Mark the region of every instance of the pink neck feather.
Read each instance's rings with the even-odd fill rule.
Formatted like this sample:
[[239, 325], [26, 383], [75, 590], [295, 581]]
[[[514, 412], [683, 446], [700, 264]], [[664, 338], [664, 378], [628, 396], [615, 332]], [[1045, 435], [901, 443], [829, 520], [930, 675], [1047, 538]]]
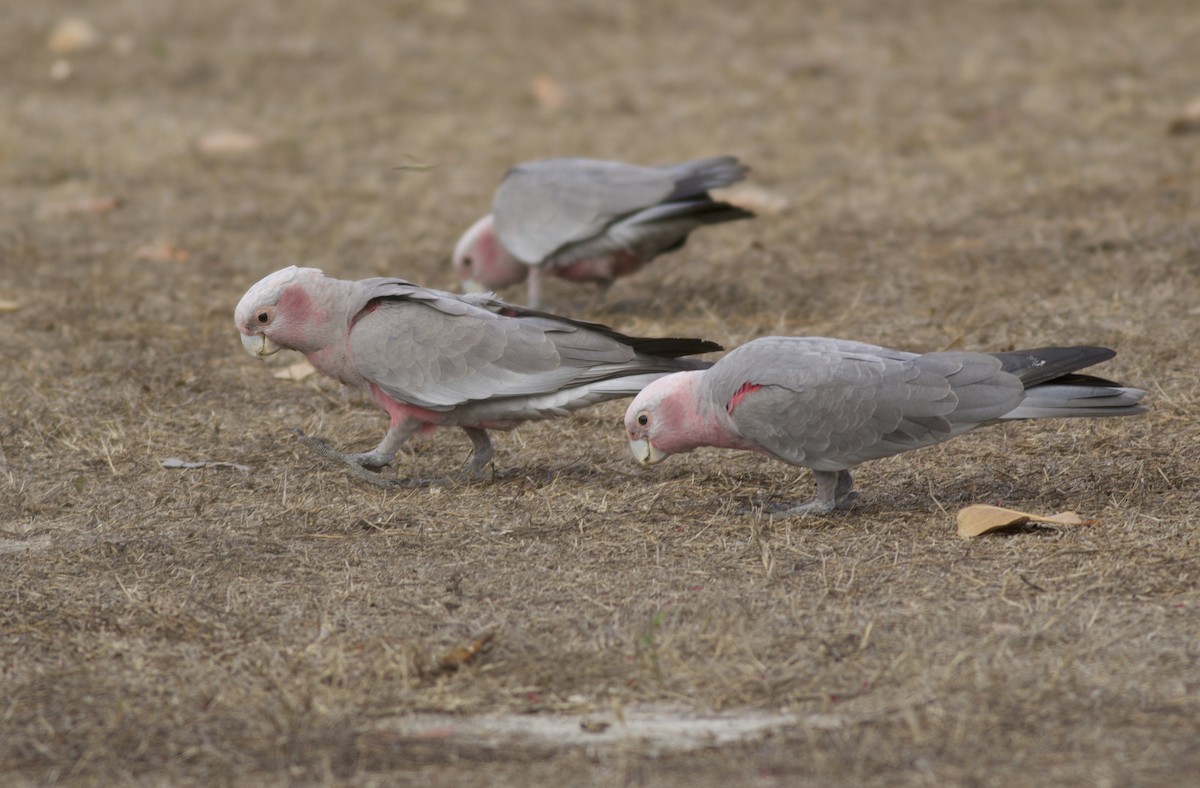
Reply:
[[659, 448], [670, 453], [685, 453], [702, 446], [738, 449], [752, 448], [735, 433], [722, 403], [714, 403], [705, 393], [702, 386], [704, 370], [674, 374], [662, 379], [656, 384], [667, 389], [656, 409], [658, 428], [653, 442]]

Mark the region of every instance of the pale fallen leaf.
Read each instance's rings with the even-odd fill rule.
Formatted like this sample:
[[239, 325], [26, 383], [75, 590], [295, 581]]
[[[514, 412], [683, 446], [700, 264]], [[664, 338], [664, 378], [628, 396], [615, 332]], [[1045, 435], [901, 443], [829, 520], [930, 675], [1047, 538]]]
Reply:
[[186, 461], [179, 458], [167, 458], [160, 461], [160, 466], [165, 469], [197, 469], [211, 467], [226, 467], [245, 472], [250, 472], [251, 468], [247, 466], [229, 462], [217, 461]]
[[134, 254], [134, 258], [139, 261], [152, 262], [186, 262], [190, 256], [188, 251], [171, 243], [163, 241], [144, 245], [138, 248]]
[[0, 300], [0, 313], [16, 311], [21, 306], [17, 301], [4, 300]]
[[1200, 131], [1200, 96], [1189, 103], [1181, 113], [1172, 120], [1168, 127], [1168, 134], [1182, 134]]
[[207, 155], [237, 155], [255, 152], [262, 147], [261, 139], [253, 135], [243, 132], [227, 130], [221, 130], [208, 133], [199, 138], [196, 143], [197, 150]]
[[434, 0], [430, 6], [430, 10], [439, 15], [449, 19], [459, 19], [465, 16], [469, 10], [466, 0]]
[[51, 80], [57, 82], [62, 82], [70, 78], [73, 72], [73, 68], [69, 60], [63, 59], [57, 59], [52, 64], [49, 73]]
[[531, 84], [531, 89], [535, 102], [543, 109], [553, 111], [561, 109], [566, 104], [566, 93], [555, 79], [547, 75], [542, 74], [534, 77]]
[[115, 53], [121, 56], [127, 56], [132, 53], [135, 45], [135, 40], [131, 34], [120, 34], [115, 37], [112, 42], [112, 48]]
[[48, 201], [39, 205], [38, 214], [43, 217], [51, 217], [78, 214], [88, 214], [101, 215], [106, 214], [120, 207], [124, 201], [122, 197], [114, 195], [105, 196], [91, 196]]
[[1075, 512], [1067, 511], [1052, 515], [1038, 515], [986, 504], [967, 506], [957, 513], [957, 532], [960, 537], [971, 538], [999, 529], [1021, 525], [1031, 521], [1058, 525], [1075, 526], [1094, 524], [1096, 520], [1083, 520]]
[[316, 372], [316, 369], [306, 360], [302, 360], [274, 373], [273, 377], [277, 379], [300, 381]]
[[47, 46], [51, 52], [61, 55], [82, 51], [93, 47], [99, 43], [100, 38], [94, 27], [88, 22], [81, 18], [71, 17], [60, 20], [51, 31], [47, 41]]
[[736, 186], [711, 190], [710, 193], [714, 199], [725, 202], [740, 208], [762, 215], [772, 216], [781, 214], [786, 211], [789, 206], [789, 201], [781, 195], [758, 186], [744, 184]]

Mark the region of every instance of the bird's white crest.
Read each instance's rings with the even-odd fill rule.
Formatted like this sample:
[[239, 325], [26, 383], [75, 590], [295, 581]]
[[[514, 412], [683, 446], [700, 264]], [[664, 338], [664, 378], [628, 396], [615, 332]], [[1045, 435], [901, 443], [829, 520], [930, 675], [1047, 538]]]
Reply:
[[317, 278], [325, 276], [322, 270], [313, 268], [301, 268], [293, 265], [276, 271], [263, 278], [249, 289], [238, 303], [235, 312], [235, 322], [240, 326], [248, 323], [251, 311], [259, 307], [277, 302], [281, 290], [299, 278]]

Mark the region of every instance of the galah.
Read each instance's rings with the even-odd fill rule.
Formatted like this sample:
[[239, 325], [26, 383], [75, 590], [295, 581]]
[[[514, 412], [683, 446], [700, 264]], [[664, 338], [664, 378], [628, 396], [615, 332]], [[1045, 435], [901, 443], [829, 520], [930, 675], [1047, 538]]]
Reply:
[[322, 443], [308, 442], [316, 450], [347, 463], [366, 479], [378, 478], [364, 469], [378, 469], [391, 464], [399, 447], [412, 435], [442, 426], [461, 427], [474, 447], [466, 473], [477, 476], [491, 460], [493, 451], [487, 429], [510, 429], [525, 421], [561, 416], [598, 402], [631, 396], [657, 377], [677, 371], [700, 368], [707, 363], [682, 357], [721, 349], [716, 343], [695, 339], [629, 337], [608, 328], [509, 305], [485, 295], [462, 296], [417, 286], [401, 279], [379, 278], [351, 281], [327, 277], [318, 269], [290, 267], [274, 272], [250, 288], [235, 309], [235, 322], [247, 352], [262, 358], [285, 348], [301, 352], [315, 368], [344, 384], [364, 390], [390, 418], [388, 431], [374, 451], [340, 456]]
[[538, 307], [543, 272], [573, 281], [595, 281], [606, 289], [616, 278], [634, 272], [659, 255], [683, 247], [690, 232], [704, 225], [754, 217], [753, 213], [712, 198], [707, 192], [740, 181], [749, 169], [729, 155], [655, 167], [643, 167], [612, 161], [576, 158], [553, 159], [519, 164], [508, 171], [494, 197], [492, 212], [476, 222], [458, 241], [451, 263], [465, 291], [494, 290], [528, 279], [527, 304]]
[[1053, 347], [994, 353], [955, 352], [911, 353], [843, 339], [816, 337], [765, 337], [740, 346], [707, 369], [670, 374], [651, 383], [630, 403], [624, 419], [634, 459], [644, 466], [703, 446], [754, 451], [814, 471], [818, 497], [786, 511], [797, 514], [824, 513], [848, 506], [855, 497], [850, 469], [862, 462], [936, 444], [982, 426], [1008, 420], [1065, 417], [1131, 416], [1147, 410], [1138, 403], [1145, 391], [1076, 372], [1114, 357], [1115, 351], [1097, 346]]

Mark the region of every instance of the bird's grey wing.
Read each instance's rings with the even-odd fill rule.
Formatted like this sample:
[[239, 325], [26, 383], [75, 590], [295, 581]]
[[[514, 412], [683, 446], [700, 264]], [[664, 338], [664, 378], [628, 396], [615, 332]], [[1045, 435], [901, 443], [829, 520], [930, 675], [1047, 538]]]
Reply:
[[676, 185], [670, 170], [634, 166], [618, 162], [586, 159], [554, 159], [517, 165], [504, 178], [493, 199], [493, 213], [498, 240], [511, 255], [528, 264], [539, 264], [564, 245], [576, 243], [602, 233], [609, 224], [619, 217], [657, 203], [670, 196]]
[[[815, 339], [786, 345], [768, 343], [741, 358], [735, 366], [724, 369], [725, 359], [708, 374], [720, 371], [721, 389], [717, 393], [718, 404], [726, 409], [739, 435], [784, 461], [824, 470], [844, 469], [868, 459], [877, 458], [936, 443], [981, 423], [954, 418], [955, 410], [964, 404], [977, 415], [985, 409], [991, 388], [980, 382], [1000, 370], [997, 360], [977, 354], [933, 354], [922, 356], [836, 340]], [[1008, 401], [1020, 401], [1019, 382], [1009, 378], [1019, 388], [1006, 390]], [[971, 393], [965, 404], [955, 378]]]
[[683, 367], [681, 361], [644, 355], [611, 331], [592, 330], [587, 324], [524, 310], [503, 310], [493, 301], [463, 299], [452, 294], [417, 287], [394, 280], [368, 280], [375, 283], [350, 329], [350, 352], [357, 372], [396, 400], [443, 412], [472, 402], [534, 396], [608, 379], [646, 372], [666, 372]]

